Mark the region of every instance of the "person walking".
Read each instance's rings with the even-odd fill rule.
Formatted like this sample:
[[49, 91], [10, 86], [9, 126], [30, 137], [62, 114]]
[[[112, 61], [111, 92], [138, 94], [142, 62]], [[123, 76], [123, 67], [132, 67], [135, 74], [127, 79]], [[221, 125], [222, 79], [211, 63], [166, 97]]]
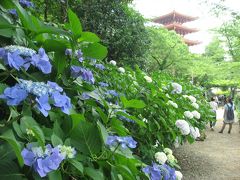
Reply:
[[210, 121], [210, 127], [212, 131], [214, 131], [214, 127], [216, 123], [216, 115], [218, 107], [218, 105], [216, 101], [217, 100], [212, 97], [210, 103], [209, 103], [215, 116], [214, 117], [215, 120], [214, 121]]
[[223, 133], [223, 132], [225, 128], [226, 124], [229, 124], [229, 128], [228, 132], [229, 134], [231, 133], [232, 125], [234, 122], [234, 106], [231, 98], [227, 98], [226, 100], [226, 104], [224, 106], [224, 113], [223, 117], [224, 119], [222, 128], [219, 132], [219, 133]]

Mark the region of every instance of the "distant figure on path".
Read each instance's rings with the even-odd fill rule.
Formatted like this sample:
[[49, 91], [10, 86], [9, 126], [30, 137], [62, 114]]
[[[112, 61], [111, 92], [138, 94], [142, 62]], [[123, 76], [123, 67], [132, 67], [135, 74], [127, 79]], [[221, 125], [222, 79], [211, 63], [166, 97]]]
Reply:
[[225, 128], [226, 124], [229, 124], [229, 128], [228, 132], [229, 134], [231, 133], [232, 125], [234, 122], [234, 106], [232, 101], [231, 98], [227, 98], [226, 103], [224, 106], [224, 113], [223, 117], [224, 119], [222, 128], [219, 132], [219, 133], [223, 133], [223, 132]]
[[218, 103], [217, 105], [216, 98], [215, 100], [212, 96], [210, 103], [210, 107], [211, 105], [212, 110], [214, 113], [215, 117], [215, 121], [210, 121], [210, 127], [212, 131], [214, 131], [213, 127], [215, 126], [216, 122], [216, 114], [218, 107]]

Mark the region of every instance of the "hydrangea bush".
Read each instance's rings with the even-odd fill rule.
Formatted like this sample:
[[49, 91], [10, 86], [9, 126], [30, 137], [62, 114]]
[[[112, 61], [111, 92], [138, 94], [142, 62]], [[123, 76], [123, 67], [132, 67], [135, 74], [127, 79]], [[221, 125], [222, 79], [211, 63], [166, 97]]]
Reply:
[[[56, 179], [167, 179], [181, 179], [182, 175], [171, 148], [187, 141], [192, 142], [198, 137], [208, 121], [210, 110], [203, 96], [202, 90], [183, 80], [157, 72], [150, 75], [143, 72], [137, 67], [133, 70], [127, 67], [119, 67], [113, 59], [109, 63], [104, 61], [108, 50], [100, 44], [100, 39], [93, 33], [83, 31], [79, 19], [70, 9], [68, 13], [68, 22], [61, 26], [65, 28], [50, 26], [30, 14], [25, 8], [34, 8], [33, 4], [29, 1], [3, 0], [0, 4], [4, 9], [5, 15], [0, 14], [0, 35], [8, 39], [8, 43], [0, 49], [0, 140], [0, 154], [1, 158], [0, 167], [0, 176], [6, 176], [16, 179], [37, 179], [41, 178]], [[19, 20], [8, 11], [13, 9], [17, 12]]]

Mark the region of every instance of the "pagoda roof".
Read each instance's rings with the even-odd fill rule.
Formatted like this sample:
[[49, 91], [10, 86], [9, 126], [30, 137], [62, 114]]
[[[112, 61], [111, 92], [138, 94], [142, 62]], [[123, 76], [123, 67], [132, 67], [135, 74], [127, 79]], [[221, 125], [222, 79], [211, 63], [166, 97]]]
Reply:
[[173, 23], [171, 24], [170, 24], [163, 26], [169, 30], [175, 30], [176, 32], [177, 33], [183, 35], [185, 35], [189, 33], [198, 32], [199, 30], [195, 28], [190, 28], [182, 25], [178, 23]]
[[188, 46], [192, 46], [200, 44], [201, 42], [200, 41], [185, 39], [187, 38], [183, 38], [183, 40]]
[[167, 24], [173, 22], [178, 22], [182, 24], [183, 23], [191, 21], [198, 19], [198, 17], [188, 16], [190, 15], [185, 15], [181, 13], [177, 12], [175, 10], [167, 14], [154, 18], [153, 21], [154, 22], [162, 24]]

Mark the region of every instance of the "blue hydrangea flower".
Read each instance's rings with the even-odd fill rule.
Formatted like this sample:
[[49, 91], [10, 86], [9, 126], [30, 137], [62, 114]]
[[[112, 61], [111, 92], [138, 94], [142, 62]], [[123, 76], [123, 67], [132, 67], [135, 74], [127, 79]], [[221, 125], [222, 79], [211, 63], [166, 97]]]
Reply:
[[33, 94], [38, 97], [40, 97], [50, 93], [51, 92], [53, 92], [53, 89], [48, 85], [42, 82], [34, 82], [26, 80], [20, 79], [20, 83], [19, 85], [29, 93]]
[[113, 147], [117, 145], [118, 144], [120, 144], [121, 147], [125, 149], [125, 148], [129, 147], [130, 148], [136, 148], [137, 142], [130, 136], [121, 137], [117, 136], [108, 136], [106, 143], [108, 146]]
[[81, 97], [82, 97], [83, 100], [86, 100], [90, 98], [90, 96], [85, 92], [83, 92]]
[[78, 50], [77, 53], [77, 57], [79, 61], [79, 62], [83, 62], [84, 58], [83, 59], [83, 54], [81, 50]]
[[53, 94], [52, 92], [52, 97], [54, 101], [54, 106], [61, 108], [61, 109], [64, 113], [68, 114], [71, 112], [69, 112], [71, 108], [71, 104], [69, 96], [68, 98], [65, 94], [62, 95], [58, 92], [54, 92]]
[[102, 64], [95, 64], [95, 67], [101, 70], [104, 70], [105, 68], [106, 67]]
[[1, 96], [0, 94], [0, 98], [5, 100], [7, 101], [7, 105], [13, 106], [18, 105], [24, 100], [27, 98], [28, 94], [26, 90], [22, 89], [19, 85], [15, 85], [14, 87], [7, 88], [5, 89], [3, 94]]
[[104, 94], [109, 95], [111, 95], [117, 97], [119, 96], [117, 92], [114, 90], [109, 90]]
[[31, 63], [39, 69], [45, 74], [47, 74], [51, 73], [51, 70], [52, 66], [50, 62], [49, 63], [49, 59], [43, 48], [40, 48], [38, 52], [39, 53], [32, 56], [32, 61]]
[[66, 49], [65, 51], [65, 55], [68, 56], [72, 56], [72, 49]]
[[36, 102], [38, 103], [37, 107], [42, 113], [46, 118], [48, 116], [48, 112], [51, 108], [51, 107], [49, 103], [49, 99], [48, 95], [44, 95], [38, 98], [36, 98]]
[[[136, 122], [124, 116], [120, 115], [118, 116], [120, 120], [129, 122], [134, 123]], [[122, 110], [121, 112], [123, 112], [129, 116], [131, 115], [127, 113], [126, 110]], [[118, 112], [118, 111], [117, 110], [117, 112]]]
[[95, 80], [91, 71], [87, 69], [77, 66], [71, 66], [71, 75], [76, 78], [77, 77], [81, 76], [81, 77], [83, 80], [92, 84], [94, 84]]
[[48, 81], [47, 84], [48, 85], [53, 89], [59, 92], [63, 92], [63, 88], [58, 85], [58, 84], [54, 82]]
[[30, 57], [36, 54], [36, 51], [29, 48], [24, 47], [15, 45], [9, 45], [11, 46], [6, 46], [3, 48], [6, 52], [10, 52], [12, 53], [16, 51], [19, 51], [19, 54], [23, 57]]
[[109, 86], [108, 83], [101, 82], [97, 83], [100, 85], [98, 86], [104, 87], [108, 87]]
[[9, 14], [10, 14], [16, 17], [18, 17], [18, 15], [16, 9], [10, 9], [8, 10]]
[[19, 0], [20, 5], [24, 7], [28, 8], [32, 7], [33, 9], [34, 5], [31, 1], [27, 0]]
[[20, 52], [18, 50], [12, 53], [10, 52], [8, 52], [5, 60], [5, 64], [9, 65], [11, 68], [15, 68], [16, 70], [20, 70], [21, 67], [26, 63], [24, 59], [20, 56]]
[[45, 152], [41, 147], [32, 147], [32, 145], [30, 143], [27, 147], [22, 150], [21, 154], [24, 160], [24, 163], [25, 165], [33, 167], [34, 171], [38, 173], [41, 177], [45, 177], [48, 173], [54, 170], [57, 170], [60, 164], [64, 159], [64, 157], [61, 153], [59, 148], [58, 147], [52, 148], [51, 145], [47, 145], [45, 148]]

